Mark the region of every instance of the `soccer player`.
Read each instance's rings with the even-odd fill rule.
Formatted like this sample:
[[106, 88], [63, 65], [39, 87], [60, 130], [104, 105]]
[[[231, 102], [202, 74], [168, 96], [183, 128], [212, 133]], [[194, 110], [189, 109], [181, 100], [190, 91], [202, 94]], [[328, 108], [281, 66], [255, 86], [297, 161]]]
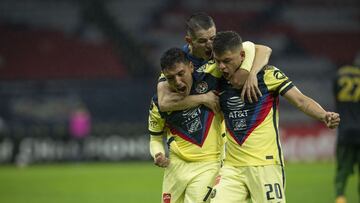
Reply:
[[[216, 33], [216, 27], [212, 18], [208, 15], [204, 13], [195, 13], [188, 18], [186, 22], [186, 34], [185, 39], [187, 43], [183, 48], [187, 58], [191, 61], [194, 66], [195, 71], [196, 71], [210, 60], [212, 59], [212, 43]], [[242, 65], [236, 73], [230, 80], [233, 85], [237, 87], [245, 85], [240, 96], [244, 97], [245, 94], [252, 102], [252, 96], [255, 101], [257, 100], [257, 94], [261, 94], [257, 87], [256, 73], [265, 65], [266, 65], [271, 53], [271, 49], [269, 47], [261, 45], [255, 45], [255, 49], [253, 43], [245, 41], [243, 46], [247, 49], [247, 55]], [[217, 112], [219, 108], [216, 101], [217, 97], [214, 95], [208, 100], [204, 100], [201, 95], [193, 95], [184, 97], [171, 90], [165, 78], [160, 78], [157, 88], [159, 108], [163, 111], [171, 111], [184, 109], [202, 104], [207, 106]], [[253, 69], [251, 65], [253, 62]]]
[[[164, 203], [193, 203], [208, 202], [213, 183], [218, 173], [220, 166], [220, 156], [223, 144], [221, 133], [221, 126], [222, 116], [203, 105], [181, 111], [165, 112], [159, 110], [158, 100], [156, 94], [152, 99], [149, 116], [149, 131], [151, 136], [150, 143], [150, 151], [156, 165], [165, 168], [163, 181], [162, 196]], [[183, 96], [197, 94], [201, 94], [206, 97], [210, 93], [218, 88], [218, 79], [220, 75], [219, 71], [212, 67], [198, 71], [194, 71], [193, 65], [188, 59], [180, 48], [173, 48], [166, 51], [161, 58], [161, 65], [162, 71], [171, 90]], [[169, 159], [165, 155], [165, 150], [163, 144], [163, 135], [165, 135], [169, 149]]]
[[[342, 125], [339, 126], [338, 132], [336, 153], [337, 166], [335, 180], [336, 203], [346, 203], [346, 199], [344, 193], [348, 177], [354, 173], [354, 168], [357, 164], [357, 172], [360, 173], [360, 97], [360, 52], [355, 60], [354, 66], [344, 66], [338, 69], [335, 87], [335, 91], [337, 111], [342, 115]], [[360, 198], [360, 178], [358, 175], [358, 194]]]
[[231, 31], [219, 32], [216, 36], [213, 43], [213, 51], [216, 64], [219, 69], [223, 74], [223, 78], [220, 82], [220, 106], [225, 118], [227, 139], [226, 148], [226, 156], [224, 165], [220, 170], [220, 174], [214, 189], [211, 202], [218, 203], [236, 203], [247, 202], [250, 198], [253, 203], [262, 202], [285, 202], [285, 195], [284, 191], [285, 181], [283, 166], [283, 156], [281, 148], [278, 127], [278, 113], [279, 95], [281, 95], [297, 108], [312, 117], [323, 122], [331, 129], [337, 127], [340, 121], [339, 114], [325, 111], [319, 104], [299, 91], [282, 71], [273, 66], [267, 66], [257, 74], [258, 84], [262, 95], [257, 103], [251, 103], [247, 100], [242, 100], [238, 94], [238, 90], [233, 88], [231, 84], [228, 83], [228, 79], [232, 77], [234, 73], [243, 62], [244, 56], [241, 37], [235, 32]]

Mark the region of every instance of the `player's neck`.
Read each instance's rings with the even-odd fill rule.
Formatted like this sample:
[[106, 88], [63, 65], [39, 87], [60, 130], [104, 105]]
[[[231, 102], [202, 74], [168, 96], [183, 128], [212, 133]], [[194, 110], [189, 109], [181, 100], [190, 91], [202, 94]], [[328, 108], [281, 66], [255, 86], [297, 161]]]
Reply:
[[195, 53], [194, 54], [193, 47], [189, 44], [188, 46], [190, 55], [198, 59], [205, 60], [207, 60], [199, 56]]

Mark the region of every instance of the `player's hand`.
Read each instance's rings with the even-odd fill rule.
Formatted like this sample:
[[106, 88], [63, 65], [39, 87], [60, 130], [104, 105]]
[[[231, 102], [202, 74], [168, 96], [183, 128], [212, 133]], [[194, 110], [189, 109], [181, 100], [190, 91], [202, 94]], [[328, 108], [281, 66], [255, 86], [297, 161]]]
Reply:
[[340, 122], [340, 115], [338, 113], [332, 112], [326, 112], [324, 121], [328, 128], [333, 129], [337, 127], [338, 127], [338, 126]]
[[258, 82], [256, 74], [252, 74], [250, 73], [243, 87], [241, 94], [241, 98], [244, 102], [245, 96], [245, 94], [247, 98], [250, 103], [253, 103], [253, 98], [256, 103], [258, 100], [258, 96], [261, 97], [262, 95], [262, 94], [258, 87]]
[[155, 154], [154, 163], [156, 165], [163, 168], [167, 167], [169, 165], [170, 161], [163, 153], [159, 152], [160, 153]]
[[211, 91], [210, 91], [205, 94], [203, 94], [203, 105], [204, 105], [209, 108], [215, 113], [220, 113], [220, 109], [219, 98], [216, 93], [217, 92]]

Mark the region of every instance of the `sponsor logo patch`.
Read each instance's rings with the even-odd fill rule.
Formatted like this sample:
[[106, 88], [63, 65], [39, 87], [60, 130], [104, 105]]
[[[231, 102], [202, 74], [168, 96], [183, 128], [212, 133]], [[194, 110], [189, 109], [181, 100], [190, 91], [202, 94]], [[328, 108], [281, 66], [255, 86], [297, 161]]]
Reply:
[[201, 112], [200, 108], [194, 108], [192, 109], [188, 109], [183, 111], [182, 115], [185, 117], [194, 118], [198, 116], [199, 116], [199, 115]]
[[163, 193], [163, 203], [170, 203], [171, 201], [171, 194], [169, 193]]
[[246, 123], [246, 119], [235, 119], [237, 120], [233, 120], [233, 125], [234, 131], [236, 131], [245, 130], [247, 126]]
[[151, 120], [150, 119], [149, 124], [151, 128], [155, 128], [158, 127], [158, 122], [156, 121]]
[[197, 118], [191, 121], [192, 122], [187, 123], [187, 129], [189, 133], [193, 133], [202, 129], [202, 127], [201, 123], [200, 118]]
[[236, 96], [229, 98], [227, 102], [227, 107], [232, 111], [236, 111], [241, 110], [244, 106], [245, 104], [240, 97]]

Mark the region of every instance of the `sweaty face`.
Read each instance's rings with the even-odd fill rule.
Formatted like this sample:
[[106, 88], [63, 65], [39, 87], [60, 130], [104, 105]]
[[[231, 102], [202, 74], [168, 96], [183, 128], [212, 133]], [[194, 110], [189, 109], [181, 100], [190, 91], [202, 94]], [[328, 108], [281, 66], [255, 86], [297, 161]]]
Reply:
[[181, 63], [176, 63], [173, 67], [163, 70], [163, 74], [164, 74], [169, 84], [171, 89], [172, 89], [183, 96], [186, 96], [190, 94], [190, 91], [192, 86], [193, 80], [192, 76], [193, 70], [193, 66], [191, 63], [187, 64]]
[[218, 68], [222, 72], [225, 79], [230, 80], [233, 76], [235, 72], [239, 69], [242, 63], [245, 56], [243, 50], [239, 48], [239, 49], [225, 51], [224, 53], [220, 54], [214, 53], [214, 58]]
[[206, 60], [206, 61], [212, 58], [212, 44], [216, 34], [216, 29], [214, 26], [206, 30], [199, 30], [194, 33], [194, 36], [192, 36], [191, 35], [189, 44], [192, 46], [192, 54], [197, 57]]

